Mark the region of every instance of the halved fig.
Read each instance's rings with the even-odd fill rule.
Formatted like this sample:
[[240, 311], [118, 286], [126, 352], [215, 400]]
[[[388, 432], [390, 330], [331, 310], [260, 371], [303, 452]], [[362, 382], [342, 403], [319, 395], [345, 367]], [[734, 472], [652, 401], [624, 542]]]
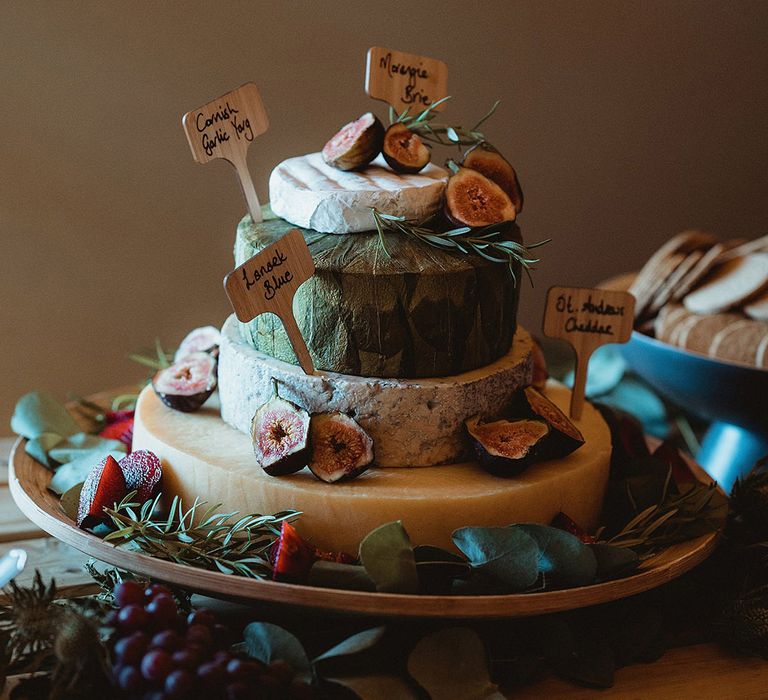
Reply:
[[381, 151], [384, 137], [384, 127], [377, 117], [368, 112], [356, 120], [347, 124], [328, 141], [323, 148], [321, 154], [324, 161], [328, 165], [344, 171], [354, 170], [362, 168], [372, 161]]
[[402, 123], [395, 123], [388, 128], [384, 136], [382, 150], [383, 156], [390, 167], [397, 172], [406, 173], [416, 173], [423, 169], [430, 161], [431, 153], [420, 137]]
[[280, 397], [276, 380], [272, 379], [272, 397], [258, 408], [252, 420], [251, 431], [254, 453], [262, 469], [271, 476], [281, 476], [299, 471], [307, 465], [309, 458], [309, 439], [310, 415], [306, 410], [292, 402]]
[[176, 362], [169, 367], [158, 371], [152, 379], [152, 385], [157, 395], [169, 408], [184, 412], [192, 412], [198, 410], [212, 394], [217, 385], [216, 372], [216, 359], [208, 353], [202, 352], [197, 352], [186, 356], [183, 360]]
[[549, 399], [536, 388], [528, 385], [523, 392], [523, 397], [532, 417], [544, 420], [549, 426], [551, 430], [545, 445], [543, 445], [541, 454], [547, 458], [563, 458], [574, 451], [584, 444], [585, 440], [582, 434], [569, 418]]
[[217, 354], [220, 343], [221, 335], [219, 329], [212, 326], [206, 326], [193, 329], [182, 341], [175, 353], [174, 358], [174, 362], [178, 362], [184, 359], [190, 355], [199, 352], [205, 352]]
[[317, 478], [327, 483], [354, 478], [365, 471], [374, 460], [373, 440], [354, 419], [342, 412], [316, 414], [312, 418], [310, 427], [312, 450], [309, 468]]
[[475, 170], [461, 166], [456, 173], [449, 178], [445, 196], [444, 208], [446, 217], [457, 226], [482, 227], [507, 221], [513, 221], [516, 217], [516, 209], [508, 195], [494, 182]]
[[509, 197], [515, 207], [517, 215], [522, 211], [524, 198], [516, 173], [513, 167], [501, 154], [497, 149], [487, 142], [481, 142], [466, 152], [463, 161], [463, 166], [479, 172], [500, 186]]
[[126, 482], [123, 471], [117, 461], [111, 456], [107, 456], [90, 471], [83, 484], [80, 496], [76, 522], [79, 528], [89, 528], [108, 520], [108, 516], [104, 512], [104, 507], [110, 507], [123, 499], [127, 492]]
[[499, 420], [488, 423], [482, 423], [478, 415], [465, 420], [466, 428], [472, 440], [476, 455], [481, 466], [491, 473], [500, 476], [512, 476], [520, 473], [538, 457], [540, 449], [550, 432], [549, 426], [543, 420], [527, 419], [513, 421]]

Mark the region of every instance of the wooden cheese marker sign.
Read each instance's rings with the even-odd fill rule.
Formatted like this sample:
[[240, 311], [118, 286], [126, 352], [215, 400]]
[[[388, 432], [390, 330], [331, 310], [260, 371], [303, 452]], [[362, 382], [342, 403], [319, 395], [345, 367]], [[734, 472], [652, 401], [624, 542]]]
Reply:
[[315, 265], [303, 236], [297, 229], [293, 229], [279, 240], [264, 249], [228, 274], [224, 280], [225, 291], [239, 320], [245, 323], [265, 312], [275, 313], [281, 320], [303, 371], [307, 374], [314, 374], [314, 367], [308, 349], [293, 314], [293, 298], [298, 287], [315, 273]]
[[261, 209], [247, 165], [246, 157], [249, 144], [268, 129], [268, 119], [258, 89], [254, 83], [249, 82], [215, 100], [185, 114], [181, 121], [195, 161], [202, 164], [221, 157], [230, 162], [236, 169], [249, 211], [254, 222], [262, 222]]
[[593, 352], [602, 345], [613, 343], [626, 343], [630, 338], [633, 326], [635, 298], [628, 292], [591, 288], [563, 287], [551, 287], [548, 292], [543, 325], [543, 331], [546, 336], [564, 340], [572, 346], [576, 355], [575, 379], [571, 398], [570, 415], [577, 420], [581, 417], [584, 402], [588, 363]]
[[[410, 107], [410, 114], [415, 115], [447, 95], [447, 65], [442, 61], [418, 55], [377, 47], [368, 50], [366, 68], [365, 90], [370, 97], [384, 101], [393, 107], [399, 113]], [[443, 105], [434, 108], [438, 111]]]

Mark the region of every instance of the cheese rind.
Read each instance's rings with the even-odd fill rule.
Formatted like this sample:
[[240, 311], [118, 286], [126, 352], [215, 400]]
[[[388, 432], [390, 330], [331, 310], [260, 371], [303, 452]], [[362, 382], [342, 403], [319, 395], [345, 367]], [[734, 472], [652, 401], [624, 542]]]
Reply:
[[[558, 512], [564, 512], [589, 531], [597, 524], [608, 475], [611, 449], [609, 430], [597, 411], [588, 403], [577, 426], [586, 438], [586, 444], [564, 459], [536, 464], [518, 476], [504, 479], [486, 473], [473, 463], [418, 469], [372, 469], [351, 482], [326, 484], [315, 479], [307, 469], [286, 477], [269, 477], [255, 461], [249, 437], [222, 422], [214, 398], [198, 413], [186, 414], [168, 409], [148, 386], [142, 393], [137, 404], [133, 448], [153, 450], [163, 462], [163, 491], [166, 498], [178, 494], [188, 506], [197, 496], [211, 504], [222, 503], [222, 510], [243, 513], [273, 513], [292, 508], [302, 512], [298, 524], [302, 534], [324, 549], [346, 551], [356, 555], [360, 540], [377, 525], [401, 519], [414, 544], [431, 544], [452, 549], [450, 534], [454, 529], [468, 525], [501, 526], [517, 522], [549, 523]], [[549, 383], [546, 393], [560, 407], [566, 411], [571, 393], [561, 385]]]
[[242, 340], [238, 321], [233, 315], [223, 325], [219, 359], [219, 389], [223, 420], [244, 433], [250, 434], [251, 421], [256, 410], [271, 397], [271, 378], [277, 380], [281, 396], [300, 405], [311, 413], [337, 411], [351, 414], [373, 438], [376, 464], [383, 466], [429, 466], [455, 462], [469, 457], [469, 447], [464, 424], [465, 419], [476, 414], [492, 416], [509, 403], [514, 393], [530, 383], [532, 370], [532, 339], [525, 330], [518, 327], [511, 350], [500, 359], [482, 368], [450, 377], [419, 379], [391, 379], [355, 376], [323, 371], [308, 376], [296, 365], [280, 361], [256, 350]]
[[385, 213], [412, 219], [421, 219], [437, 211], [446, 184], [448, 172], [432, 163], [419, 173], [407, 175], [395, 173], [387, 167], [381, 155], [362, 171], [341, 171], [325, 164], [319, 152], [283, 160], [272, 172], [269, 181], [270, 202], [274, 213], [295, 225], [321, 232], [340, 234], [369, 231], [373, 226], [370, 208], [374, 207]]

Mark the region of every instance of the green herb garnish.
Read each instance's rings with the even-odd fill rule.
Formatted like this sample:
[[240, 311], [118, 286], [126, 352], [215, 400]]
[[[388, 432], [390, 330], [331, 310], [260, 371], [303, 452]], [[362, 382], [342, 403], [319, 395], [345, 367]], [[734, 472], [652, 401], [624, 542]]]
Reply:
[[431, 246], [465, 254], [474, 254], [495, 263], [506, 264], [513, 279], [516, 283], [515, 265], [519, 263], [533, 283], [530, 273], [540, 260], [530, 254], [530, 250], [548, 243], [548, 239], [527, 246], [504, 237], [514, 226], [514, 222], [508, 221], [477, 229], [466, 227], [455, 228], [447, 231], [439, 231], [436, 227], [436, 214], [421, 221], [414, 221], [380, 212], [375, 208], [370, 208], [382, 247], [388, 256], [392, 257], [386, 245], [385, 232], [404, 234]]
[[131, 543], [149, 555], [186, 565], [254, 578], [267, 578], [273, 569], [267, 554], [280, 533], [280, 522], [294, 520], [300, 514], [296, 511], [285, 511], [272, 515], [247, 514], [232, 522], [238, 512], [217, 513], [220, 503], [200, 513], [205, 503], [196, 498], [191, 507], [185, 511], [178, 496], [173, 498], [168, 515], [158, 520], [152, 519], [160, 503], [160, 495], [142, 505], [134, 501], [136, 494], [132, 491], [113, 509], [105, 509], [117, 529], [105, 536], [103, 540], [125, 545]]

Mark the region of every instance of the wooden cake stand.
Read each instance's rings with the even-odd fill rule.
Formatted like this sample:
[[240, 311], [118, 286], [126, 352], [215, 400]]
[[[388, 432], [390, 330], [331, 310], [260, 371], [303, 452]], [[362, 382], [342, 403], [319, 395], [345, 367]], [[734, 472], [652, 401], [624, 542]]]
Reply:
[[[9, 485], [12, 496], [23, 513], [38, 526], [58, 539], [99, 560], [120, 568], [211, 596], [251, 603], [266, 602], [363, 615], [433, 618], [484, 618], [519, 617], [551, 613], [599, 604], [630, 596], [660, 586], [681, 575], [705, 560], [715, 548], [718, 535], [713, 533], [672, 546], [644, 562], [635, 575], [612, 581], [583, 587], [535, 593], [500, 595], [454, 596], [392, 594], [330, 589], [253, 579], [204, 570], [159, 559], [128, 548], [115, 546], [79, 528], [61, 509], [58, 496], [47, 489], [52, 473], [25, 453], [23, 438], [15, 443], [9, 462]], [[708, 480], [706, 473], [693, 463], [692, 468], [699, 479]]]

